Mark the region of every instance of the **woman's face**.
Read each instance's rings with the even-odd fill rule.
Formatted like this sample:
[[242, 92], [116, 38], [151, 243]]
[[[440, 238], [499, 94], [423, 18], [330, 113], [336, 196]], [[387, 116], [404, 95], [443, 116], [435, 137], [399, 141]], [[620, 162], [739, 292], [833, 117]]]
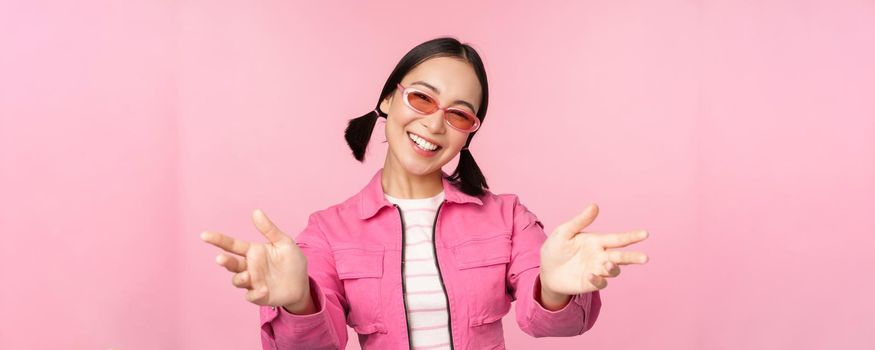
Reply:
[[[444, 111], [440, 110], [428, 115], [424, 115], [408, 108], [402, 99], [401, 89], [397, 87], [394, 93], [380, 103], [380, 109], [387, 114], [385, 133], [389, 148], [388, 157], [410, 173], [417, 175], [425, 175], [439, 170], [457, 155], [465, 143], [469, 134], [457, 130], [447, 125], [444, 119]], [[400, 83], [405, 87], [414, 87], [431, 95], [444, 107], [452, 106], [466, 109], [476, 115], [479, 108], [481, 97], [481, 87], [473, 67], [468, 63], [458, 58], [448, 57], [435, 57], [422, 62], [407, 74]], [[434, 152], [425, 151], [412, 140], [410, 133], [439, 147]], [[476, 108], [472, 110], [465, 102]]]

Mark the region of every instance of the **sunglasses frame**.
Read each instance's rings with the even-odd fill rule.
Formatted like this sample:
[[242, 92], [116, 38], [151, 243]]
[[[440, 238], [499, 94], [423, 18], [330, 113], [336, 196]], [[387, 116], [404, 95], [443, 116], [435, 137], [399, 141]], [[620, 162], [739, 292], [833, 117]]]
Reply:
[[[448, 126], [458, 131], [465, 133], [471, 133], [479, 129], [480, 121], [476, 115], [464, 109], [453, 107], [452, 106], [448, 107], [441, 106], [439, 100], [429, 93], [421, 89], [413, 87], [405, 87], [399, 83], [397, 85], [400, 90], [401, 88], [402, 98], [405, 105], [410, 109], [420, 114], [427, 115], [442, 110], [444, 111], [443, 119]], [[433, 100], [437, 108], [433, 111], [429, 112], [421, 111], [411, 105], [408, 98], [409, 94], [414, 91], [423, 94]], [[451, 110], [457, 111], [470, 116], [474, 118], [474, 124], [470, 130], [461, 129], [452, 125], [447, 116], [447, 112]]]

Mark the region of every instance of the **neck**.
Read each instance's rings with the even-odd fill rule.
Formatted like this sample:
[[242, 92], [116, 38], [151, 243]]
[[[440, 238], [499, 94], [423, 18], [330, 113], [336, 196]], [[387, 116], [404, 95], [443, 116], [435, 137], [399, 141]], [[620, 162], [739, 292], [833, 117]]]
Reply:
[[396, 198], [409, 199], [429, 198], [438, 195], [443, 189], [441, 169], [423, 175], [413, 174], [402, 167], [397, 161], [394, 161], [388, 154], [382, 170], [381, 182], [384, 193]]

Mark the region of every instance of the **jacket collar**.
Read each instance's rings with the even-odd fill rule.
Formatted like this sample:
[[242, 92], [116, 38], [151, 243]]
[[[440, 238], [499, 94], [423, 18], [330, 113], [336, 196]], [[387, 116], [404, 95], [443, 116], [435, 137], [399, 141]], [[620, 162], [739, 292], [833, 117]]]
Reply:
[[[394, 206], [385, 197], [381, 181], [383, 168], [380, 168], [372, 177], [369, 183], [358, 193], [360, 208], [359, 218], [365, 220], [373, 216], [382, 208], [386, 206]], [[446, 178], [448, 175], [441, 169], [441, 178], [446, 201], [457, 203], [474, 203], [482, 206], [482, 201], [478, 197], [469, 195], [461, 191], [448, 180]]]

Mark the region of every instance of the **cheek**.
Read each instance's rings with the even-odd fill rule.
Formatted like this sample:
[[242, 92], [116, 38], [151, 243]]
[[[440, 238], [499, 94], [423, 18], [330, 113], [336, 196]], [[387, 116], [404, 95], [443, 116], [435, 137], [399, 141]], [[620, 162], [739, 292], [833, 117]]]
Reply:
[[402, 133], [403, 133], [406, 128], [418, 119], [418, 115], [412, 115], [403, 111], [392, 115], [391, 119], [387, 120], [389, 127]]
[[390, 116], [386, 121], [386, 132], [391, 134], [392, 136], [397, 135], [404, 134], [404, 131], [408, 124], [413, 121], [413, 118], [402, 113], [395, 113]]
[[455, 132], [453, 136], [449, 138], [449, 143], [448, 148], [453, 149], [459, 149], [463, 147], [464, 147], [465, 143], [467, 140], [467, 135], [460, 134], [456, 133]]

